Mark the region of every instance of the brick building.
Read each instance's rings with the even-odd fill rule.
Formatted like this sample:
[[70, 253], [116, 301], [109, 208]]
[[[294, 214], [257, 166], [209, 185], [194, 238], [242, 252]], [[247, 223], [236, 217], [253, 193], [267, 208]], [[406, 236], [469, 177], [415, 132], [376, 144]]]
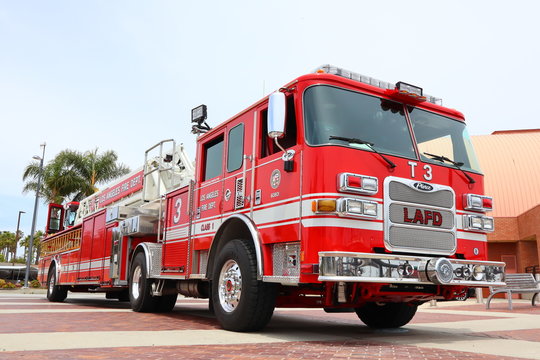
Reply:
[[507, 272], [525, 272], [527, 267], [538, 265], [540, 257], [540, 189], [540, 129], [524, 130], [497, 131], [489, 135], [472, 137], [481, 166], [485, 176], [485, 193], [494, 198], [494, 210], [490, 215], [495, 218], [495, 232], [488, 235], [488, 252], [489, 260], [507, 262]]

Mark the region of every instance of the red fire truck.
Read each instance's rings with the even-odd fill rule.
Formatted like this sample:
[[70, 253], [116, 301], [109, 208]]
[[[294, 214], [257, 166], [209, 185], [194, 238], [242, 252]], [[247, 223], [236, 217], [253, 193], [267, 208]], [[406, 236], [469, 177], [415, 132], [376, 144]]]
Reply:
[[223, 328], [236, 331], [250, 331], [264, 328], [276, 307], [318, 307], [330, 312], [355, 312], [363, 323], [374, 328], [403, 326], [411, 320], [420, 304], [430, 300], [452, 300], [461, 298], [471, 288], [503, 285], [505, 263], [487, 261], [487, 233], [494, 230], [493, 218], [484, 214], [492, 209], [492, 199], [484, 195], [483, 178], [461, 113], [442, 106], [437, 98], [424, 94], [421, 88], [402, 82], [391, 84], [326, 64], [310, 74], [298, 78], [211, 130], [206, 121], [205, 105], [192, 110], [193, 131], [198, 134], [195, 166], [187, 157], [182, 146], [168, 139], [145, 151], [144, 167], [77, 204], [50, 204], [39, 279], [48, 285], [48, 300], [62, 302], [70, 291], [106, 292], [106, 297], [129, 301], [134, 312], [171, 312], [179, 294], [189, 297], [209, 298], [210, 307]]

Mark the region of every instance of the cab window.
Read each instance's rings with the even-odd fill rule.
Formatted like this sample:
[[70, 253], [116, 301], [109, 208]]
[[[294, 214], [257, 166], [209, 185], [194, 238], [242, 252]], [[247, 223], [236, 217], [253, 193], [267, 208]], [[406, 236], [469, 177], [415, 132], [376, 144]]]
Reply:
[[205, 157], [203, 181], [211, 179], [220, 175], [222, 171], [223, 153], [223, 135], [204, 145], [204, 151]]
[[228, 137], [227, 162], [227, 171], [230, 172], [237, 170], [242, 166], [243, 162], [244, 128], [244, 124], [239, 124], [230, 130]]

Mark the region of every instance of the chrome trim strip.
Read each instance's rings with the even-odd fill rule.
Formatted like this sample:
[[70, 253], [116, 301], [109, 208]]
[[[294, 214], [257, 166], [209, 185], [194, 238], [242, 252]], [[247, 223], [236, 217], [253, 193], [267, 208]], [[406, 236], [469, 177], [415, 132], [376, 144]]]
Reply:
[[250, 194], [250, 218], [253, 219], [254, 204], [255, 196], [255, 159], [257, 148], [256, 146], [257, 142], [257, 135], [258, 130], [257, 126], [258, 122], [258, 112], [259, 111], [255, 110], [253, 120], [253, 127], [252, 148], [252, 152], [250, 156], [251, 166], [251, 182], [250, 187], [251, 185]]
[[277, 276], [263, 276], [263, 281], [266, 282], [275, 283], [279, 283], [283, 285], [298, 285], [299, 281], [299, 276], [297, 277]]
[[384, 278], [384, 282], [380, 278], [368, 277], [362, 278], [351, 276], [319, 276], [318, 279], [319, 281], [342, 282], [357, 282], [380, 283], [396, 283], [419, 284], [433, 284], [433, 282], [424, 281], [420, 281], [417, 279], [388, 278]]
[[160, 275], [152, 277], [154, 279], [165, 279], [178, 280], [182, 280], [186, 279], [186, 276], [184, 275]]
[[191, 274], [189, 277], [189, 279], [206, 279], [206, 274]]

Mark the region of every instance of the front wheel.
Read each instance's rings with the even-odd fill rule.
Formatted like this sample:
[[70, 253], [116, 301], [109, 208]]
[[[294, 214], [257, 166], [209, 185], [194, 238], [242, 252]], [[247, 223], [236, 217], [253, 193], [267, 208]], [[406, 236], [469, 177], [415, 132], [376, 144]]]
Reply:
[[363, 323], [372, 328], [397, 328], [406, 325], [414, 316], [417, 310], [417, 305], [408, 303], [380, 303], [370, 302], [372, 303], [367, 303], [363, 306], [355, 309], [357, 315]]
[[49, 272], [48, 278], [47, 289], [47, 299], [51, 302], [62, 302], [66, 299], [68, 290], [66, 286], [62, 286], [57, 284], [58, 280], [56, 274], [56, 268], [52, 267]]
[[212, 278], [211, 299], [213, 309], [218, 320], [224, 329], [235, 331], [255, 331], [264, 328], [270, 320], [274, 311], [277, 288], [275, 284], [264, 283], [257, 279], [257, 262], [254, 249], [243, 240], [232, 240], [223, 247], [216, 260]]

